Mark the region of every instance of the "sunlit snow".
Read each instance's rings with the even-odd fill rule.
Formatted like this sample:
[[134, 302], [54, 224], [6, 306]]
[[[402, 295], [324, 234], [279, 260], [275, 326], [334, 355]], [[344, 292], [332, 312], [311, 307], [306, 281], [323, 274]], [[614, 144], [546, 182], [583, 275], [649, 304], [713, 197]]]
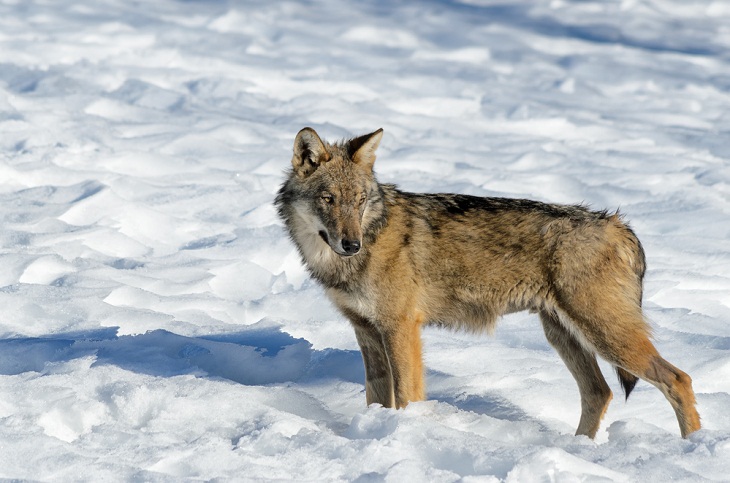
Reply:
[[[0, 478], [51, 481], [307, 480], [312, 481], [727, 481], [730, 470], [730, 8], [725, 0], [497, 0], [131, 1], [109, 0], [70, 2], [0, 0], [0, 455]], [[641, 381], [627, 403], [609, 366], [602, 365], [615, 396], [595, 441], [573, 435], [581, 412], [576, 384], [556, 353], [548, 346], [536, 316], [524, 312], [503, 319], [493, 338], [426, 329], [424, 339], [428, 400], [398, 411], [365, 405], [362, 362], [352, 330], [308, 277], [271, 204], [290, 161], [294, 135], [308, 125], [330, 140], [385, 129], [376, 167], [379, 179], [407, 190], [527, 198], [621, 210], [644, 244], [648, 261], [644, 303], [661, 354], [692, 376], [704, 429], [682, 441], [673, 411], [657, 389]]]

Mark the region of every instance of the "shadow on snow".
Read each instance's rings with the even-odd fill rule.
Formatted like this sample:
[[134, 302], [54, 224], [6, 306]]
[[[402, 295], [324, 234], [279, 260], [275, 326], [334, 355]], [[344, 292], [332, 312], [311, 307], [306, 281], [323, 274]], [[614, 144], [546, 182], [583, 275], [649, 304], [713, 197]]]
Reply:
[[[0, 375], [15, 375], [28, 372], [53, 373], [53, 367], [78, 358], [91, 356], [97, 358], [92, 366], [113, 365], [129, 371], [161, 377], [184, 375], [224, 379], [247, 385], [263, 385], [287, 382], [308, 382], [332, 379], [362, 384], [364, 380], [364, 368], [359, 351], [331, 349], [314, 350], [309, 342], [281, 331], [280, 327], [267, 325], [263, 327], [252, 326], [240, 332], [199, 337], [182, 336], [165, 330], [156, 330], [137, 335], [117, 336], [117, 327], [105, 328], [83, 332], [74, 332], [45, 337], [21, 338], [0, 340]], [[507, 420], [525, 420], [529, 418], [520, 408], [497, 396], [460, 394], [456, 396], [437, 392], [431, 395], [431, 399], [442, 401], [460, 409]]]
[[31, 371], [45, 373], [54, 366], [83, 356], [96, 356], [95, 366], [111, 364], [134, 372], [165, 377], [188, 374], [204, 377], [221, 378], [248, 385], [262, 385], [292, 381], [334, 378], [361, 384], [365, 378], [360, 352], [332, 349], [314, 350], [307, 340], [294, 338], [277, 327], [254, 327], [241, 332], [201, 337], [186, 337], [163, 330], [157, 330], [138, 335], [117, 336], [117, 328], [108, 328], [82, 333], [69, 333], [37, 338], [21, 338], [0, 340], [0, 374], [13, 375]]
[[[497, 2], [485, 4], [471, 4], [456, 0], [432, 0], [431, 3], [437, 6], [446, 5], [450, 11], [462, 12], [470, 22], [482, 25], [499, 24], [528, 31], [553, 38], [571, 38], [599, 44], [612, 44], [649, 51], [704, 56], [724, 56], [725, 52], [723, 46], [709, 44], [706, 38], [685, 35], [673, 37], [664, 36], [659, 34], [664, 29], [657, 29], [657, 35], [634, 36], [629, 29], [622, 29], [606, 22], [572, 23], [568, 20], [564, 21], [558, 17], [536, 14], [532, 12], [534, 6], [529, 2]], [[671, 22], [675, 30], [684, 26], [676, 20], [665, 18], [661, 21]]]

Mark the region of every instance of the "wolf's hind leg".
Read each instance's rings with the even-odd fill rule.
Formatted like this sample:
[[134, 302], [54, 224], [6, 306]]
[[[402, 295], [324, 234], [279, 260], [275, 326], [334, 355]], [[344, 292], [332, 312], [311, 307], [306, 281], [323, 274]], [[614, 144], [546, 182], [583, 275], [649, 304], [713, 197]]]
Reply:
[[604, 310], [595, 310], [594, 313], [604, 314], [599, 318], [594, 315], [583, 317], [571, 314], [571, 319], [600, 356], [613, 365], [646, 381], [660, 389], [675, 411], [682, 437], [700, 429], [700, 419], [695, 406], [695, 398], [690, 377], [685, 373], [662, 358], [649, 339], [649, 330], [639, 307], [630, 307], [616, 300], [612, 303], [606, 305]]
[[577, 382], [581, 399], [582, 412], [576, 435], [584, 435], [594, 438], [604, 414], [612, 397], [612, 393], [601, 372], [594, 354], [585, 349], [567, 329], [563, 327], [554, 312], [543, 310], [540, 315], [544, 331], [548, 341], [556, 350]]
[[673, 408], [678, 421], [682, 437], [686, 437], [691, 433], [701, 428], [700, 418], [695, 406], [696, 402], [690, 376], [662, 358], [647, 336], [635, 336], [628, 338], [619, 350], [611, 351], [604, 356], [610, 362], [624, 368], [627, 371], [650, 383], [660, 389]]
[[695, 397], [690, 376], [663, 359], [646, 335], [642, 333], [635, 333], [621, 341], [615, 341], [602, 356], [607, 360], [659, 388], [673, 408], [677, 418], [682, 437], [686, 437], [691, 433], [701, 428], [700, 418], [695, 406]]
[[353, 324], [357, 340], [360, 347], [365, 369], [365, 377], [366, 399], [367, 405], [378, 403], [385, 407], [395, 407], [393, 380], [390, 365], [381, 334], [367, 321], [361, 320]]
[[690, 376], [668, 362], [657, 353], [650, 360], [648, 367], [644, 372], [637, 375], [658, 387], [669, 401], [675, 412], [679, 424], [682, 437], [686, 437], [691, 433], [701, 429], [700, 418], [695, 406], [695, 397], [692, 387]]

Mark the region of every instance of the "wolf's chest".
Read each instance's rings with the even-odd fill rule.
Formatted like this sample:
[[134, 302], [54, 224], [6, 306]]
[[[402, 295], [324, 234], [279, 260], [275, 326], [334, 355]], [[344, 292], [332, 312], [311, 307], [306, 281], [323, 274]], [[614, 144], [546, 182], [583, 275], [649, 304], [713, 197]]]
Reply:
[[377, 319], [377, 308], [376, 297], [370, 296], [366, 293], [360, 290], [351, 290], [347, 291], [336, 288], [327, 288], [326, 293], [330, 299], [341, 311], [354, 313], [365, 319], [372, 321]]

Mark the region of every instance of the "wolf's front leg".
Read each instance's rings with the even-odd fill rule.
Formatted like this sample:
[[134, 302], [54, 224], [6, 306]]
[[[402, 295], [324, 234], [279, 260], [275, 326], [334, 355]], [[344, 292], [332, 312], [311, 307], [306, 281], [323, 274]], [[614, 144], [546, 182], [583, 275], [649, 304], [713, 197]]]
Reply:
[[378, 403], [385, 407], [395, 407], [393, 381], [390, 364], [388, 359], [380, 332], [368, 322], [364, 320], [358, 320], [357, 322], [353, 321], [353, 325], [364, 363], [366, 379], [365, 383], [367, 404]]
[[394, 387], [395, 403], [395, 408], [403, 408], [410, 402], [424, 400], [425, 396], [420, 330], [420, 325], [417, 321], [409, 320], [403, 320], [395, 327], [383, 331], [383, 341], [390, 365]]

